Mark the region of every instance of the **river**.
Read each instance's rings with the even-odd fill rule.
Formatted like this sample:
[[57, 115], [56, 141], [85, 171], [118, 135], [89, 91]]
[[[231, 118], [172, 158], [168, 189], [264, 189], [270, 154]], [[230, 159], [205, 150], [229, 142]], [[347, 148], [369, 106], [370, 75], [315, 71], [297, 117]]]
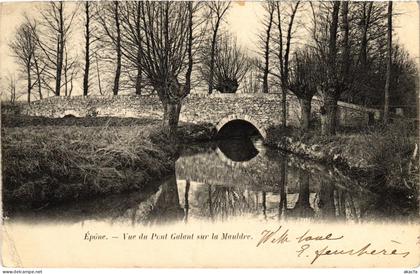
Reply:
[[234, 219], [259, 221], [276, 220], [306, 220], [310, 222], [382, 222], [397, 221], [412, 222], [416, 220], [416, 209], [403, 197], [384, 197], [386, 191], [380, 194], [374, 192], [364, 187], [360, 183], [350, 179], [337, 169], [299, 158], [264, 146], [259, 138], [245, 138], [187, 145], [181, 148], [180, 156], [176, 162], [174, 174], [151, 184], [142, 191], [116, 195], [26, 212], [18, 212], [9, 218], [15, 221], [34, 222], [73, 222], [98, 221], [112, 223], [142, 224], [183, 223], [202, 221], [218, 221], [227, 222]]

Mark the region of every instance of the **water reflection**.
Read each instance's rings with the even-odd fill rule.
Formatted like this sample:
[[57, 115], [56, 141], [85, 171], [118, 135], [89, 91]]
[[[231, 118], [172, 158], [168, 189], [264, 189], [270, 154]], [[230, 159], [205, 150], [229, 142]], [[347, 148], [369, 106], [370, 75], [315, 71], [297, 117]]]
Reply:
[[225, 140], [221, 140], [217, 142], [218, 148], [226, 157], [233, 161], [237, 162], [241, 162], [248, 161], [252, 159], [257, 156], [259, 152], [250, 138], [235, 138], [237, 139]]
[[[190, 167], [184, 162], [194, 161], [194, 157], [192, 159], [184, 158], [179, 159], [177, 165], [177, 183], [180, 194], [185, 187], [185, 205], [189, 210], [184, 211], [186, 215], [184, 220], [206, 218], [224, 221], [234, 218], [281, 219], [327, 219], [332, 220], [336, 218], [336, 200], [334, 196], [334, 183], [330, 181], [325, 181], [323, 176], [315, 175], [306, 170], [288, 165], [287, 156], [279, 153], [277, 157], [268, 160], [264, 158], [254, 163], [254, 167], [248, 166], [246, 167], [253, 170], [258, 165], [264, 170], [263, 165], [270, 164], [277, 174], [269, 174], [276, 183], [272, 185], [259, 182], [250, 186], [247, 181], [236, 180], [235, 171], [232, 176], [227, 173], [224, 182], [216, 182], [211, 177], [201, 182], [191, 179], [195, 176], [184, 169]], [[210, 157], [213, 164], [219, 166], [214, 158]], [[195, 174], [201, 179], [204, 174]], [[234, 170], [241, 169], [237, 165]], [[189, 176], [187, 180], [183, 178]], [[207, 168], [212, 169], [209, 165]], [[254, 171], [252, 174], [257, 175]]]
[[299, 173], [299, 190], [297, 202], [296, 202], [294, 207], [289, 211], [289, 216], [297, 218], [313, 218], [315, 214], [315, 210], [311, 206], [310, 201], [310, 197], [309, 184], [310, 178], [309, 173], [304, 171], [305, 170], [300, 170]]
[[[149, 225], [178, 222], [189, 222], [198, 220], [227, 221], [237, 218], [249, 220], [269, 220], [302, 219], [312, 221], [335, 221], [358, 222], [374, 220], [385, 221], [389, 220], [410, 221], [417, 219], [416, 208], [404, 208], [404, 212], [398, 209], [403, 206], [397, 201], [384, 201], [378, 195], [360, 187], [336, 170], [264, 147], [259, 140], [249, 140], [241, 141], [235, 140], [223, 142], [192, 145], [183, 148], [180, 157], [176, 163], [176, 170], [173, 174], [141, 191], [127, 194], [114, 195], [104, 198], [30, 212], [16, 213], [10, 217], [15, 220], [44, 221], [68, 221], [75, 222], [89, 220], [97, 220], [135, 225], [139, 223]], [[385, 205], [393, 210], [378, 210]]]

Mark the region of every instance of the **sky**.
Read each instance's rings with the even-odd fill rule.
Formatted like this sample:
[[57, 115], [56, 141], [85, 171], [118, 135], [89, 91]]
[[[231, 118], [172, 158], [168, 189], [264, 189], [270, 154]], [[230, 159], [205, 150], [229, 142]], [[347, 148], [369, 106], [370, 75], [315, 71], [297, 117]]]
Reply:
[[[262, 30], [261, 22], [263, 15], [263, 10], [261, 2], [241, 1], [234, 3], [225, 20], [224, 25], [231, 32], [237, 36], [238, 42], [242, 47], [247, 49], [251, 52], [257, 52], [258, 33]], [[37, 16], [37, 3], [0, 3], [0, 77], [3, 78], [10, 73], [16, 71], [16, 65], [7, 44], [12, 39], [16, 29], [22, 21], [24, 12]], [[394, 11], [399, 13], [400, 15], [394, 19], [394, 40], [398, 40], [406, 48], [410, 55], [419, 61], [419, 3], [412, 1], [406, 2], [396, 2], [394, 5]], [[75, 94], [82, 92], [75, 90]]]
[[[254, 48], [258, 40], [258, 33], [261, 29], [260, 21], [262, 20], [263, 14], [263, 10], [261, 2], [238, 2], [233, 6], [225, 22], [229, 24], [230, 31], [237, 34], [238, 39], [242, 44], [251, 49]], [[398, 2], [394, 3], [394, 12], [402, 14], [394, 18], [394, 35], [404, 46], [408, 51], [412, 57], [418, 58], [419, 56], [419, 8], [419, 4], [414, 1], [407, 1], [405, 2]]]

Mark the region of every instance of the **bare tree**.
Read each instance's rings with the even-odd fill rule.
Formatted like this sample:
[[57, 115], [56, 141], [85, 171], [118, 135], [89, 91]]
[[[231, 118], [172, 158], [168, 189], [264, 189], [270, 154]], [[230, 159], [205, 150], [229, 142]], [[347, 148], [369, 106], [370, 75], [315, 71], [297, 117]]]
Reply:
[[45, 65], [42, 65], [42, 53], [38, 43], [39, 38], [38, 25], [36, 20], [31, 20], [25, 13], [24, 17], [24, 21], [15, 34], [15, 40], [10, 43], [9, 46], [18, 62], [22, 67], [23, 72], [26, 76], [27, 86], [28, 103], [31, 100], [32, 90], [36, 85], [38, 88], [38, 95], [41, 100], [43, 98], [42, 91], [42, 74], [45, 69]]
[[[96, 23], [97, 21], [97, 11], [94, 7], [93, 2], [87, 1], [84, 4], [83, 20], [84, 24], [84, 34], [85, 42], [84, 57], [83, 80], [83, 95], [87, 96], [89, 93], [91, 77], [91, 66], [93, 59], [97, 57], [98, 48], [96, 45], [97, 41], [99, 40], [98, 27]], [[97, 77], [99, 77], [99, 71], [96, 72], [98, 73]]]
[[387, 64], [385, 85], [384, 108], [383, 120], [386, 125], [389, 121], [389, 102], [390, 84], [391, 78], [392, 56], [392, 1], [389, 1], [388, 4], [387, 25]]
[[245, 75], [247, 71], [249, 66], [249, 62], [248, 58], [244, 52], [237, 44], [236, 38], [234, 38], [228, 35], [225, 35], [218, 44], [216, 48], [217, 52], [214, 59], [215, 67], [215, 80], [216, 85], [215, 88], [219, 91], [223, 93], [234, 93], [238, 88], [240, 83]]
[[38, 81], [32, 82], [33, 75], [31, 74], [33, 65], [36, 57], [35, 57], [37, 50], [37, 43], [36, 38], [31, 24], [27, 19], [17, 30], [13, 41], [9, 45], [12, 51], [14, 56], [22, 67], [25, 74], [26, 74], [27, 86], [27, 102], [30, 103], [31, 101], [31, 92], [34, 85], [38, 83]]
[[141, 55], [142, 51], [141, 49], [142, 45], [141, 4], [140, 2], [128, 2], [121, 8], [121, 23], [122, 35], [123, 39], [122, 46], [123, 50], [122, 53], [129, 62], [131, 67], [133, 67], [135, 71], [135, 75], [134, 79], [135, 85], [135, 92], [137, 95], [141, 95], [143, 86], [144, 88], [143, 74], [141, 64]]
[[196, 41], [194, 34], [194, 16], [200, 4], [189, 2], [141, 2], [143, 38], [143, 44], [140, 61], [144, 72], [153, 87], [156, 91], [163, 105], [164, 110], [163, 125], [172, 134], [176, 132], [183, 99], [190, 93], [191, 85], [191, 76], [193, 65], [193, 48]]
[[384, 20], [386, 16], [386, 3], [378, 2], [361, 2], [350, 5], [349, 21], [352, 25], [350, 40], [351, 49], [353, 50], [354, 68], [351, 74], [358, 81], [353, 81], [352, 88], [342, 94], [341, 99], [354, 103], [375, 106], [380, 104], [376, 101], [382, 101], [384, 88], [380, 83], [384, 82], [383, 77], [385, 74], [384, 68], [387, 66], [379, 65], [384, 58], [386, 48], [386, 20]]
[[213, 90], [214, 86], [214, 69], [215, 61], [216, 47], [220, 26], [222, 22], [223, 18], [227, 13], [231, 6], [231, 1], [210, 1], [205, 3], [207, 11], [205, 15], [210, 21], [211, 28], [212, 34], [211, 41], [210, 62], [209, 66], [208, 87], [208, 93], [211, 94]]
[[98, 55], [96, 51], [94, 54], [96, 69], [98, 84], [98, 90], [100, 95], [103, 95], [103, 91], [102, 88], [100, 72], [99, 66]]
[[73, 90], [74, 85], [74, 81], [77, 76], [79, 63], [78, 64], [77, 58], [73, 58], [69, 57], [68, 51], [66, 47], [64, 50], [63, 77], [64, 76], [63, 86], [64, 88], [64, 95], [67, 96], [71, 96], [71, 94]]
[[306, 131], [310, 128], [311, 106], [311, 102], [313, 97], [317, 91], [316, 85], [317, 81], [319, 68], [320, 63], [315, 52], [309, 48], [307, 48], [294, 52], [294, 58], [292, 59], [290, 71], [290, 78], [288, 82], [288, 87], [299, 99], [301, 110], [301, 129]]
[[339, 19], [340, 2], [333, 2], [332, 21], [330, 25], [329, 32], [328, 48], [327, 63], [328, 61], [326, 87], [322, 89], [321, 94], [323, 96], [325, 112], [322, 119], [321, 130], [323, 135], [335, 135], [337, 123], [337, 103], [342, 93], [349, 88], [350, 55], [349, 32], [348, 9], [349, 2], [342, 2], [341, 23], [342, 40], [341, 55], [341, 60], [338, 59], [338, 47], [337, 39]]
[[243, 88], [243, 92], [246, 93], [257, 93], [260, 91], [261, 75], [261, 62], [260, 58], [251, 58], [249, 57], [247, 73], [246, 74], [243, 81], [244, 83]]
[[[43, 99], [42, 87], [43, 83], [43, 77], [42, 77], [44, 70], [45, 72], [46, 67], [45, 65], [40, 58], [43, 58], [37, 52], [34, 57], [33, 67], [32, 68], [36, 76], [36, 83], [37, 83], [39, 99]], [[35, 29], [35, 34], [37, 38], [37, 36], [36, 31]]]
[[[38, 41], [39, 45], [43, 52], [44, 56], [43, 60], [47, 68], [44, 72], [50, 76], [44, 82], [48, 88], [53, 90], [56, 96], [60, 96], [60, 91], [63, 86], [62, 82], [63, 68], [65, 49], [71, 34], [71, 28], [73, 25], [77, 10], [76, 8], [69, 12], [65, 12], [65, 6], [64, 2], [49, 2], [47, 8], [41, 10], [41, 15], [42, 19], [41, 24], [43, 30]], [[54, 81], [55, 84], [53, 89], [49, 85], [49, 80]]]
[[418, 68], [415, 61], [401, 45], [394, 44], [392, 51], [392, 74], [390, 88], [389, 101], [392, 102], [392, 106], [403, 108], [405, 117], [418, 117]]
[[[313, 25], [314, 49], [316, 47], [317, 57], [323, 65], [319, 69], [319, 74], [317, 85], [322, 96], [324, 103], [322, 109], [322, 134], [335, 134], [336, 128], [337, 103], [339, 99], [375, 107], [382, 106], [389, 111], [390, 105], [397, 101], [396, 97], [392, 97], [391, 90], [395, 88], [394, 82], [396, 78], [392, 75], [394, 66], [392, 60], [393, 56], [392, 51], [396, 45], [392, 45], [392, 17], [396, 15], [392, 13], [392, 6], [383, 3], [323, 2], [318, 4], [319, 10], [314, 13], [316, 18]], [[384, 81], [385, 83], [385, 93], [388, 98], [384, 100]], [[384, 122], [387, 115], [384, 114]], [[391, 75], [387, 75], [388, 71]]]
[[103, 28], [105, 34], [108, 38], [110, 43], [115, 51], [116, 57], [115, 63], [116, 63], [115, 73], [113, 87], [113, 94], [118, 95], [119, 90], [120, 86], [120, 82], [122, 63], [122, 49], [121, 42], [122, 44], [121, 33], [121, 23], [120, 6], [123, 4], [118, 1], [109, 2], [103, 3], [98, 7], [98, 18], [100, 23]]
[[[223, 93], [236, 93], [240, 83], [247, 72], [249, 67], [249, 60], [244, 51], [237, 43], [236, 39], [229, 34], [223, 34], [219, 39], [215, 48], [215, 53], [213, 59], [209, 53], [212, 51], [212, 45], [208, 45], [208, 50], [204, 50], [202, 54], [200, 72], [203, 79], [208, 82], [211, 80], [207, 77], [212, 69], [213, 69], [213, 82], [212, 86], [217, 90]], [[213, 63], [213, 68], [212, 67], [212, 61]]]
[[321, 129], [323, 135], [335, 135], [336, 125], [337, 103], [341, 92], [342, 92], [340, 84], [341, 74], [340, 64], [338, 56], [339, 44], [337, 40], [339, 28], [339, 14], [341, 2], [336, 1], [332, 2], [319, 3], [319, 8], [318, 13], [314, 12], [313, 37], [317, 54], [321, 63], [319, 77], [317, 84], [323, 100], [323, 105], [321, 108]]
[[339, 16], [340, 2], [333, 2], [332, 20], [329, 29], [328, 51], [327, 60], [327, 74], [328, 72], [326, 86], [322, 93], [324, 101], [324, 109], [325, 113], [321, 113], [324, 117], [322, 124], [322, 135], [331, 135], [335, 134], [336, 118], [337, 105], [338, 97], [336, 85], [336, 77], [335, 73], [336, 69], [337, 49], [337, 32], [338, 28]]
[[84, 5], [85, 21], [85, 62], [83, 78], [83, 95], [86, 96], [88, 95], [89, 87], [89, 82], [90, 62], [90, 49], [91, 41], [90, 43], [91, 36], [90, 25], [91, 15], [90, 6], [90, 2], [86, 1]]
[[38, 87], [38, 92], [39, 100], [43, 98], [42, 88], [44, 80], [43, 76], [44, 72], [47, 68], [44, 55], [41, 48], [39, 44], [40, 39], [39, 38], [39, 32], [38, 21], [33, 19], [31, 20], [25, 13], [24, 18], [24, 24], [30, 28], [31, 34], [33, 41], [35, 49], [32, 59], [33, 59], [31, 67], [32, 72], [35, 74], [35, 80], [33, 85]]
[[367, 64], [367, 60], [368, 38], [368, 34], [369, 28], [371, 24], [371, 18], [373, 7], [373, 2], [364, 2], [362, 3], [363, 9], [362, 17], [360, 23], [362, 27], [362, 33], [360, 51], [360, 57], [359, 59], [361, 63], [362, 68], [366, 68]]
[[263, 55], [264, 61], [262, 71], [263, 69], [263, 74], [262, 78], [263, 82], [263, 93], [269, 93], [268, 78], [270, 70], [270, 51], [271, 31], [273, 23], [274, 18], [275, 6], [274, 1], [269, 0], [264, 3], [265, 17], [262, 22], [264, 27], [264, 34], [259, 36], [261, 43], [261, 48]]
[[295, 19], [296, 14], [300, 5], [300, 1], [290, 4], [290, 11], [285, 17], [287, 17], [286, 22], [286, 41], [283, 41], [283, 37], [282, 22], [284, 21], [281, 10], [280, 6], [280, 2], [275, 2], [275, 8], [277, 17], [277, 21], [274, 21], [277, 28], [277, 38], [275, 42], [277, 50], [278, 67], [279, 74], [275, 74], [279, 78], [282, 92], [282, 124], [284, 128], [286, 126], [287, 114], [287, 94], [289, 78], [289, 62], [291, 49], [292, 35]]
[[16, 84], [16, 79], [14, 74], [10, 74], [10, 75], [6, 77], [7, 84], [7, 88], [9, 95], [9, 101], [13, 106], [15, 103], [19, 96], [17, 96], [16, 88], [17, 82]]

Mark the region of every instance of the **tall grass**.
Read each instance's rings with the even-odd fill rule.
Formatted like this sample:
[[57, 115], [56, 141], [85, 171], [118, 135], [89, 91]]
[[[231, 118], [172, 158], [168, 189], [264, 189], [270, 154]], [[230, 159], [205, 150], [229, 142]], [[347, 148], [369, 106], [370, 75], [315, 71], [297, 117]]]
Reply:
[[383, 176], [387, 185], [399, 188], [418, 188], [418, 168], [419, 160], [418, 155], [412, 159], [415, 150], [416, 142], [418, 146], [419, 140], [416, 132], [409, 123], [401, 122], [395, 123], [385, 126], [380, 126], [370, 130], [362, 135], [361, 139], [363, 143], [362, 151], [373, 167], [376, 173]]
[[142, 188], [151, 179], [163, 176], [173, 169], [175, 149], [173, 144], [159, 126], [150, 125], [113, 127], [107, 125], [98, 127], [58, 126], [29, 126], [18, 128], [2, 128], [2, 160], [3, 194], [5, 205], [10, 204], [20, 207], [34, 207], [41, 206], [48, 202], [52, 203], [91, 197], [98, 195]]
[[293, 130], [281, 131], [281, 129], [271, 129], [268, 140], [265, 142], [269, 144], [275, 144], [281, 141], [284, 136], [290, 137], [297, 143], [301, 143], [307, 146], [316, 145], [326, 158], [320, 160], [327, 160], [338, 155], [342, 161], [352, 168], [358, 168], [363, 169], [377, 179], [370, 182], [383, 186], [390, 186], [403, 189], [413, 189], [418, 188], [419, 180], [419, 156], [411, 159], [415, 148], [415, 144], [420, 145], [417, 127], [410, 121], [400, 120], [396, 120], [392, 123], [386, 126], [381, 124], [356, 130], [340, 130], [337, 135], [331, 136], [322, 136], [320, 131], [316, 129], [306, 132], [301, 132], [297, 129]]

